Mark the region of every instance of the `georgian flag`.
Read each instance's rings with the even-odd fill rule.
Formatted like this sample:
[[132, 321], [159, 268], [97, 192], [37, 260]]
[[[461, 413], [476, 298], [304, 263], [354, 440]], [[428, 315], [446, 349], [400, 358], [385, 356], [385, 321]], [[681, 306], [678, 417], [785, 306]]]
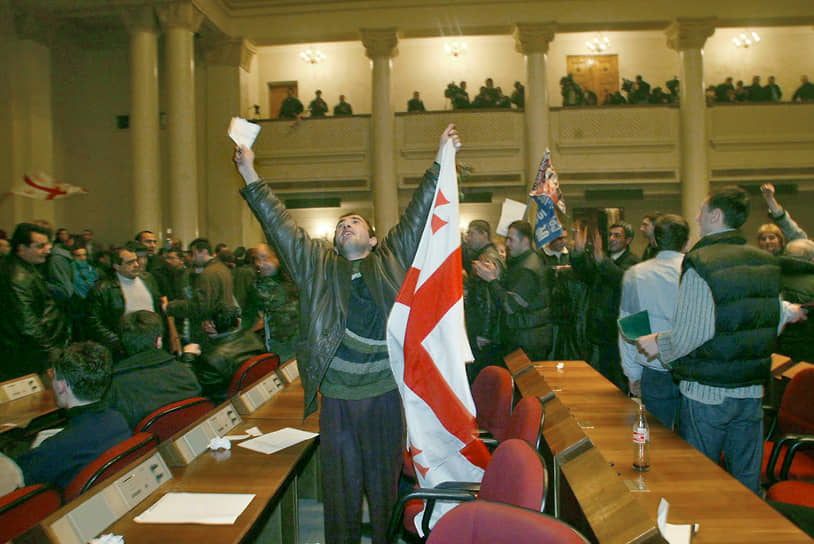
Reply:
[[[421, 487], [432, 487], [444, 481], [480, 481], [490, 456], [489, 452], [478, 438], [474, 404], [465, 371], [465, 363], [473, 359], [465, 331], [462, 295], [462, 269], [459, 224], [457, 179], [455, 165], [455, 147], [450, 139], [442, 150], [441, 167], [435, 198], [416, 255], [388, 319], [387, 338], [391, 366], [402, 397], [407, 427], [407, 443]], [[431, 525], [454, 505], [439, 503], [434, 508]], [[419, 534], [421, 516], [416, 516], [416, 523]]]
[[61, 182], [55, 181], [45, 173], [37, 174], [25, 174], [21, 183], [16, 184], [6, 195], [10, 194], [43, 200], [52, 200], [59, 199], [78, 194], [86, 194], [88, 191], [84, 188]]

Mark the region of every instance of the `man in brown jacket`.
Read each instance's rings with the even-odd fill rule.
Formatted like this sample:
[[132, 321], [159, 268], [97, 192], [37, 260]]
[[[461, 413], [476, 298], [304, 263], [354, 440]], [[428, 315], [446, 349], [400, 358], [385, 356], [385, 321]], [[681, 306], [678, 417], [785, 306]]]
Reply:
[[190, 318], [190, 341], [204, 345], [207, 339], [206, 331], [211, 329], [211, 322], [215, 309], [219, 306], [238, 306], [233, 294], [233, 282], [230, 269], [218, 258], [212, 255], [211, 245], [207, 239], [199, 238], [192, 241], [189, 246], [192, 257], [192, 263], [194, 267], [202, 267], [202, 270], [193, 283], [191, 296], [185, 299], [171, 302], [167, 309], [167, 314], [177, 318]]

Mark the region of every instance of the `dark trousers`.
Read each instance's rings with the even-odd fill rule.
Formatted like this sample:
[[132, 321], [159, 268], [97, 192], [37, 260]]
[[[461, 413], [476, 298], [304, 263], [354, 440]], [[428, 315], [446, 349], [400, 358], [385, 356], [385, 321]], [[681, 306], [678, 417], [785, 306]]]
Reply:
[[361, 539], [362, 497], [367, 497], [373, 533], [372, 543], [385, 544], [388, 521], [397, 498], [399, 477], [403, 463], [404, 429], [400, 395], [397, 389], [376, 397], [360, 400], [340, 400], [323, 397], [320, 415], [320, 447], [326, 543], [331, 544], [359, 543]]
[[641, 378], [642, 399], [647, 409], [654, 415], [666, 426], [673, 429], [678, 415], [680, 394], [678, 385], [674, 382], [670, 372], [655, 370], [644, 366]]

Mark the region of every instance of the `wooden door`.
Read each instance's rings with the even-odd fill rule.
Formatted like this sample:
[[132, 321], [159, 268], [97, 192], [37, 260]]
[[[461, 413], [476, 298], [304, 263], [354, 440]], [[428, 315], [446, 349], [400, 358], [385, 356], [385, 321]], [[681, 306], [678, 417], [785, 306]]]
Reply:
[[298, 85], [297, 81], [290, 81], [286, 82], [280, 82], [268, 83], [269, 93], [269, 118], [274, 119], [279, 118], [280, 107], [283, 101], [288, 95], [288, 89], [293, 88], [295, 97], [298, 96]]
[[592, 90], [596, 95], [600, 105], [608, 92], [612, 94], [619, 90], [618, 55], [579, 55], [577, 56], [567, 56], [567, 72], [572, 75], [575, 82], [584, 90]]

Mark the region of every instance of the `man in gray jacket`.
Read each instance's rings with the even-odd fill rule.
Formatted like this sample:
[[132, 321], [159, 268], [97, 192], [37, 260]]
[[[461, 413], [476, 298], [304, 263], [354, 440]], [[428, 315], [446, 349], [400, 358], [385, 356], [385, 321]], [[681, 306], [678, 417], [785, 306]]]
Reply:
[[[297, 351], [299, 369], [305, 391], [305, 416], [317, 409], [317, 391], [322, 393], [320, 431], [326, 543], [360, 542], [362, 494], [367, 494], [374, 543], [386, 543], [387, 522], [397, 496], [397, 484], [402, 462], [403, 428], [400, 397], [389, 364], [386, 342], [386, 321], [415, 255], [432, 202], [440, 168], [437, 162], [428, 170], [398, 224], [379, 242], [368, 220], [356, 213], [346, 214], [337, 222], [333, 250], [319, 240], [312, 240], [291, 218], [282, 203], [254, 170], [254, 153], [243, 146], [235, 154], [236, 167], [248, 186], [241, 191], [297, 286], [300, 300], [300, 340]], [[450, 139], [459, 142], [454, 125], [449, 125], [441, 136], [441, 147]]]

